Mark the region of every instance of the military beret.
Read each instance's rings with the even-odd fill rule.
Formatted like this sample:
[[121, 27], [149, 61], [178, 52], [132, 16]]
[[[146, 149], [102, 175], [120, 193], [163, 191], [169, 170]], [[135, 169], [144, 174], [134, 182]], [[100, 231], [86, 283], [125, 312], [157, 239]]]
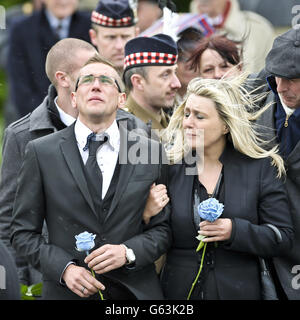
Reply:
[[133, 0], [100, 0], [95, 10], [92, 11], [91, 19], [92, 23], [102, 26], [112, 28], [129, 27], [135, 25], [137, 21], [137, 14], [136, 12], [137, 2]]
[[291, 79], [300, 78], [300, 29], [293, 28], [278, 37], [274, 40], [273, 46], [266, 58], [266, 63], [265, 68], [267, 72], [275, 76], [280, 77]]
[[162, 65], [168, 65], [170, 66], [176, 64], [178, 55], [177, 45], [175, 41], [169, 36], [165, 34], [158, 34], [151, 37], [137, 37], [127, 42], [125, 46], [124, 73], [129, 69], [135, 67], [141, 66]]

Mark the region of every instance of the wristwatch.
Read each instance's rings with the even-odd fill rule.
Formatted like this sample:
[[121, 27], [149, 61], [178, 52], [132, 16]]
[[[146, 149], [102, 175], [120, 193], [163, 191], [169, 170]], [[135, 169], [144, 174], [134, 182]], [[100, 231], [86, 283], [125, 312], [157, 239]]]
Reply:
[[121, 244], [125, 247], [125, 251], [126, 261], [127, 259], [126, 264], [126, 266], [131, 266], [135, 264], [136, 258], [134, 253], [132, 249], [129, 248], [123, 244]]

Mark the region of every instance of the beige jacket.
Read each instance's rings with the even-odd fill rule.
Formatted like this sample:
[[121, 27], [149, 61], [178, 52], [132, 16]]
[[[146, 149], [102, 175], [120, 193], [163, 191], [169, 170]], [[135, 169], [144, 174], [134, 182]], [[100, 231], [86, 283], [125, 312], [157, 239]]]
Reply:
[[[241, 11], [237, 0], [230, 0], [231, 6], [223, 28], [218, 32], [223, 32], [225, 31], [230, 39], [239, 41], [245, 38], [243, 53], [244, 69], [252, 73], [260, 71], [265, 66], [265, 58], [272, 46], [275, 35], [274, 29], [270, 22], [259, 14], [249, 11]], [[192, 0], [193, 4], [191, 6], [191, 11], [196, 12], [196, 4], [197, 0]]]

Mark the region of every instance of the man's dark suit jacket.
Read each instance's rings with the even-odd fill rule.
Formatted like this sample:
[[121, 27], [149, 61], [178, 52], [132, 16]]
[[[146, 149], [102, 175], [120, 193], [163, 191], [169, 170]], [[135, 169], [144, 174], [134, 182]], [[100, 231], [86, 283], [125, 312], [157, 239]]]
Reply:
[[[40, 10], [29, 17], [26, 17], [11, 27], [8, 60], [8, 73], [11, 97], [18, 113], [16, 119], [30, 112], [41, 103], [47, 94], [47, 90], [50, 84], [45, 72], [45, 65], [47, 53], [52, 46], [59, 40], [52, 30], [46, 17], [44, 10]], [[82, 39], [89, 42], [90, 17], [87, 13], [77, 12], [73, 14], [70, 26], [69, 37]]]
[[[64, 130], [28, 143], [24, 161], [19, 177], [19, 185], [17, 191], [12, 224], [12, 243], [16, 250], [26, 256], [34, 267], [42, 271], [44, 283], [43, 290], [43, 299], [74, 299], [79, 298], [68, 289], [60, 284], [60, 278], [65, 267], [72, 260], [76, 260], [78, 264], [87, 267], [84, 263], [85, 254], [75, 251], [75, 235], [85, 231], [96, 234], [96, 248], [107, 243], [114, 244], [123, 243], [134, 250], [136, 257], [135, 269], [129, 270], [123, 267], [106, 274], [107, 276], [120, 282], [124, 285], [139, 299], [162, 299], [162, 294], [153, 262], [161, 256], [168, 249], [171, 240], [168, 220], [169, 216], [168, 207], [151, 220], [148, 225], [144, 225], [142, 217], [151, 184], [160, 179], [162, 167], [158, 160], [153, 164], [120, 164], [120, 172], [119, 179], [111, 206], [102, 224], [100, 221], [89, 192], [83, 169], [82, 161], [74, 134], [74, 124]], [[137, 146], [134, 138], [128, 138], [128, 132], [119, 120], [119, 127], [121, 136], [119, 157], [124, 163], [124, 157], [133, 146]], [[153, 152], [160, 153], [160, 145], [156, 142], [140, 135], [138, 141], [140, 149], [146, 151], [151, 147]], [[49, 243], [41, 236], [41, 232], [44, 218], [46, 220], [49, 236]], [[145, 160], [149, 160], [151, 156], [150, 151]]]

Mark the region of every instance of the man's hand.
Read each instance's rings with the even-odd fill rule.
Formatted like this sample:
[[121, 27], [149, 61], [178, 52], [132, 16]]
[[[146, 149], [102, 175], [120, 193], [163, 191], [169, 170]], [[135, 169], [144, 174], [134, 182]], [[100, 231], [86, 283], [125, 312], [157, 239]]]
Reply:
[[72, 264], [65, 269], [63, 276], [63, 279], [69, 289], [82, 298], [86, 298], [98, 292], [99, 289], [104, 290], [105, 288], [103, 284], [94, 278], [90, 272], [86, 269]]
[[124, 245], [115, 245], [107, 244], [95, 250], [86, 257], [84, 261], [88, 264], [89, 268], [91, 268], [98, 274], [102, 274], [121, 267], [126, 263], [126, 251]]

